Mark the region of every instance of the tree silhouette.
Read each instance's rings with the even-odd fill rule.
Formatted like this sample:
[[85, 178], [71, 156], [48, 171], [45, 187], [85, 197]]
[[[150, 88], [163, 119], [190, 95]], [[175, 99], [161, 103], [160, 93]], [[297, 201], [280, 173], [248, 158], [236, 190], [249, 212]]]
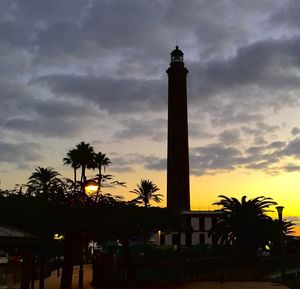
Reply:
[[94, 151], [93, 147], [89, 144], [84, 142], [79, 142], [81, 143], [77, 144], [75, 150], [74, 148], [73, 156], [81, 167], [81, 183], [85, 182], [86, 178], [86, 169], [88, 168], [92, 168], [93, 166], [93, 161]]
[[138, 187], [137, 188], [129, 192], [136, 194], [137, 196], [133, 201], [137, 203], [143, 203], [145, 207], [149, 207], [150, 205], [150, 201], [152, 200], [158, 203], [162, 200], [162, 195], [160, 194], [156, 194], [156, 193], [159, 189], [152, 181], [145, 179], [141, 179], [140, 183], [136, 185]]
[[[73, 190], [75, 199], [74, 205], [77, 206], [78, 205], [85, 206], [86, 201], [86, 197], [83, 193], [84, 189], [84, 184], [86, 180], [86, 168], [93, 168], [94, 149], [89, 143], [81, 142], [76, 145], [75, 149], [71, 149], [63, 160], [65, 164], [69, 164], [73, 168], [74, 172], [74, 186]], [[70, 289], [72, 283], [73, 267], [74, 260], [73, 251], [74, 239], [81, 239], [83, 230], [79, 233], [76, 229], [69, 226], [68, 230], [67, 230], [65, 235], [63, 268], [61, 281], [60, 285], [60, 289]], [[77, 195], [77, 183], [76, 170], [81, 167], [80, 189]], [[82, 212], [80, 212], [79, 216], [83, 216]], [[78, 227], [82, 227], [79, 224], [78, 222]], [[80, 219], [79, 222], [83, 222]]]
[[268, 207], [278, 204], [270, 198], [262, 196], [247, 200], [247, 196], [243, 196], [240, 201], [233, 197], [229, 197], [222, 195], [220, 195], [221, 200], [213, 204], [221, 207], [222, 214], [217, 224], [213, 229], [213, 231], [220, 239], [223, 244], [235, 245], [245, 253], [255, 253], [259, 245], [265, 244], [267, 237], [266, 233], [271, 225], [272, 219], [265, 214], [270, 211]]
[[76, 188], [77, 176], [77, 169], [80, 168], [80, 163], [78, 151], [76, 149], [72, 149], [67, 152], [67, 155], [64, 159], [63, 157], [63, 162], [65, 165], [69, 165], [73, 168], [74, 176], [74, 183]]
[[[60, 174], [52, 168], [50, 167], [45, 168], [41, 167], [37, 167], [31, 175], [28, 180], [27, 185], [28, 189], [27, 190], [27, 195], [34, 196], [46, 201], [53, 200], [56, 196], [58, 192], [62, 192], [57, 188], [61, 186], [61, 181], [59, 178]], [[41, 235], [42, 243], [39, 254], [40, 260], [40, 276], [39, 285], [40, 289], [44, 289], [44, 273], [46, 253], [46, 245], [49, 238], [49, 234], [45, 233], [47, 234]]]
[[33, 173], [31, 175], [28, 180], [27, 185], [27, 194], [35, 196], [39, 196], [47, 199], [52, 198], [51, 194], [53, 194], [54, 195], [57, 191], [57, 187], [61, 184], [61, 180], [59, 178], [60, 174], [52, 168], [50, 167], [45, 168], [41, 167], [37, 167]]
[[93, 158], [93, 168], [97, 168], [98, 170], [97, 180], [98, 184], [98, 189], [96, 195], [96, 202], [101, 191], [102, 183], [102, 182], [105, 178], [105, 177], [102, 172], [102, 167], [104, 172], [106, 167], [107, 166], [112, 163], [111, 162], [109, 158], [107, 157], [105, 153], [100, 152], [98, 153], [94, 153]]
[[294, 228], [295, 224], [293, 222], [285, 220], [281, 220], [275, 219], [276, 220], [272, 220], [272, 224], [266, 228], [265, 234], [269, 235], [268, 236], [268, 239], [272, 242], [273, 252], [276, 254], [283, 254], [284, 250], [284, 247], [293, 239], [292, 235], [294, 232]]

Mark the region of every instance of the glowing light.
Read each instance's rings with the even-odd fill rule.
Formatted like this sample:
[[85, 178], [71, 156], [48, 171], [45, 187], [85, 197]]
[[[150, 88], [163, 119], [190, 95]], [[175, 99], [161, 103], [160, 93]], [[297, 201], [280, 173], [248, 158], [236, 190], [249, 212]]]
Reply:
[[84, 188], [86, 195], [90, 197], [91, 196], [95, 195], [98, 191], [98, 189], [99, 187], [97, 182], [93, 180], [89, 180], [85, 182]]
[[162, 243], [161, 242], [161, 230], [158, 230], [157, 234], [158, 232], [158, 244]]
[[56, 240], [61, 240], [65, 237], [64, 236], [57, 233], [55, 234], [54, 235], [53, 239]]

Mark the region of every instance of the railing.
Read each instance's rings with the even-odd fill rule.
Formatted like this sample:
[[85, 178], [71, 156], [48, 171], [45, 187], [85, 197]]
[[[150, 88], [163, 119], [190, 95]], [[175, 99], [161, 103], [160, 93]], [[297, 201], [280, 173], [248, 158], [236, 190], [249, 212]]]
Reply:
[[220, 209], [220, 207], [215, 205], [212, 205], [208, 206], [192, 206], [191, 209], [193, 211], [214, 211]]
[[93, 280], [95, 287], [108, 288], [122, 287], [126, 284], [128, 286], [145, 284], [150, 285], [176, 283], [184, 281], [191, 280], [246, 281], [260, 281], [265, 280], [270, 273], [278, 271], [284, 265], [287, 269], [289, 264], [293, 266], [299, 265], [299, 256], [284, 257], [284, 261], [281, 257], [275, 258], [269, 258], [262, 260], [254, 256], [230, 256], [228, 257], [213, 257], [188, 259], [176, 258], [161, 260], [142, 260], [126, 262], [121, 260], [114, 265], [110, 265], [102, 263], [95, 263], [93, 268], [94, 276]]

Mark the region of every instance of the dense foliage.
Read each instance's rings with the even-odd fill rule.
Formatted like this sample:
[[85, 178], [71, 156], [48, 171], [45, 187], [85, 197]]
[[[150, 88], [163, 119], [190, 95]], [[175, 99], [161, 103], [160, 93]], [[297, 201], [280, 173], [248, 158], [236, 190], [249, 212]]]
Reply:
[[266, 244], [270, 243], [278, 247], [282, 241], [282, 236], [287, 236], [292, 230], [292, 222], [274, 220], [266, 214], [271, 211], [270, 207], [277, 204], [270, 198], [261, 196], [247, 200], [247, 196], [243, 196], [240, 201], [233, 197], [229, 197], [222, 195], [220, 195], [221, 200], [213, 204], [221, 206], [222, 214], [212, 232], [217, 236], [222, 244], [231, 245], [235, 246], [244, 253], [249, 254], [256, 254], [259, 247], [264, 248]]
[[[64, 260], [61, 284], [61, 289], [70, 289], [71, 285], [73, 264], [80, 254], [82, 245], [92, 240], [104, 243], [108, 240], [120, 240], [126, 249], [127, 258], [129, 254], [129, 239], [136, 236], [142, 236], [146, 239], [152, 232], [173, 227], [177, 217], [165, 209], [155, 208], [145, 208], [136, 206], [134, 202], [125, 202], [121, 197], [104, 194], [103, 189], [104, 183], [110, 181], [110, 185], [126, 185], [122, 182], [112, 181], [113, 176], [103, 174], [105, 169], [111, 162], [109, 158], [101, 152], [95, 153], [93, 148], [90, 144], [82, 142], [69, 151], [63, 161], [65, 165], [70, 165], [74, 172], [74, 180], [63, 179], [59, 173], [50, 167], [37, 167], [28, 179], [27, 183], [19, 186], [12, 190], [0, 191], [0, 216], [2, 224], [23, 230], [31, 234], [35, 238], [31, 249], [43, 259], [52, 254], [51, 248], [58, 242], [53, 239], [55, 234], [64, 235]], [[86, 181], [86, 169], [97, 169], [98, 173], [94, 179], [98, 184], [98, 189], [95, 195], [91, 198], [84, 194], [84, 185]], [[151, 182], [147, 181], [147, 185], [151, 185], [148, 196], [158, 201], [160, 196], [153, 193], [159, 189]], [[81, 169], [80, 181], [77, 180], [77, 169]], [[29, 288], [28, 277], [22, 288]], [[43, 279], [39, 287], [43, 289]], [[82, 238], [84, 232], [84, 240]]]
[[157, 203], [159, 203], [162, 199], [162, 195], [157, 193], [156, 193], [159, 189], [152, 181], [144, 179], [141, 179], [140, 183], [136, 185], [138, 187], [129, 192], [136, 194], [137, 196], [133, 201], [139, 204], [142, 203], [145, 207], [149, 207], [152, 200]]

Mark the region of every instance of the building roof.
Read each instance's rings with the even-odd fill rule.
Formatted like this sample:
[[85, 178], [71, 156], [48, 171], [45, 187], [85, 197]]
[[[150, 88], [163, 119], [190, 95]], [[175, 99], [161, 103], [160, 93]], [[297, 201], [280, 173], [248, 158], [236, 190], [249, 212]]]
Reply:
[[187, 215], [219, 215], [223, 212], [220, 210], [200, 210], [202, 211], [198, 210], [200, 211], [183, 211], [182, 214]]
[[178, 47], [177, 45], [175, 48], [176, 49], [171, 52], [171, 56], [178, 57], [179, 56], [183, 56], [184, 54]]
[[36, 238], [36, 237], [26, 232], [10, 227], [4, 226], [0, 226], [0, 238], [24, 238], [28, 239], [29, 238]]

